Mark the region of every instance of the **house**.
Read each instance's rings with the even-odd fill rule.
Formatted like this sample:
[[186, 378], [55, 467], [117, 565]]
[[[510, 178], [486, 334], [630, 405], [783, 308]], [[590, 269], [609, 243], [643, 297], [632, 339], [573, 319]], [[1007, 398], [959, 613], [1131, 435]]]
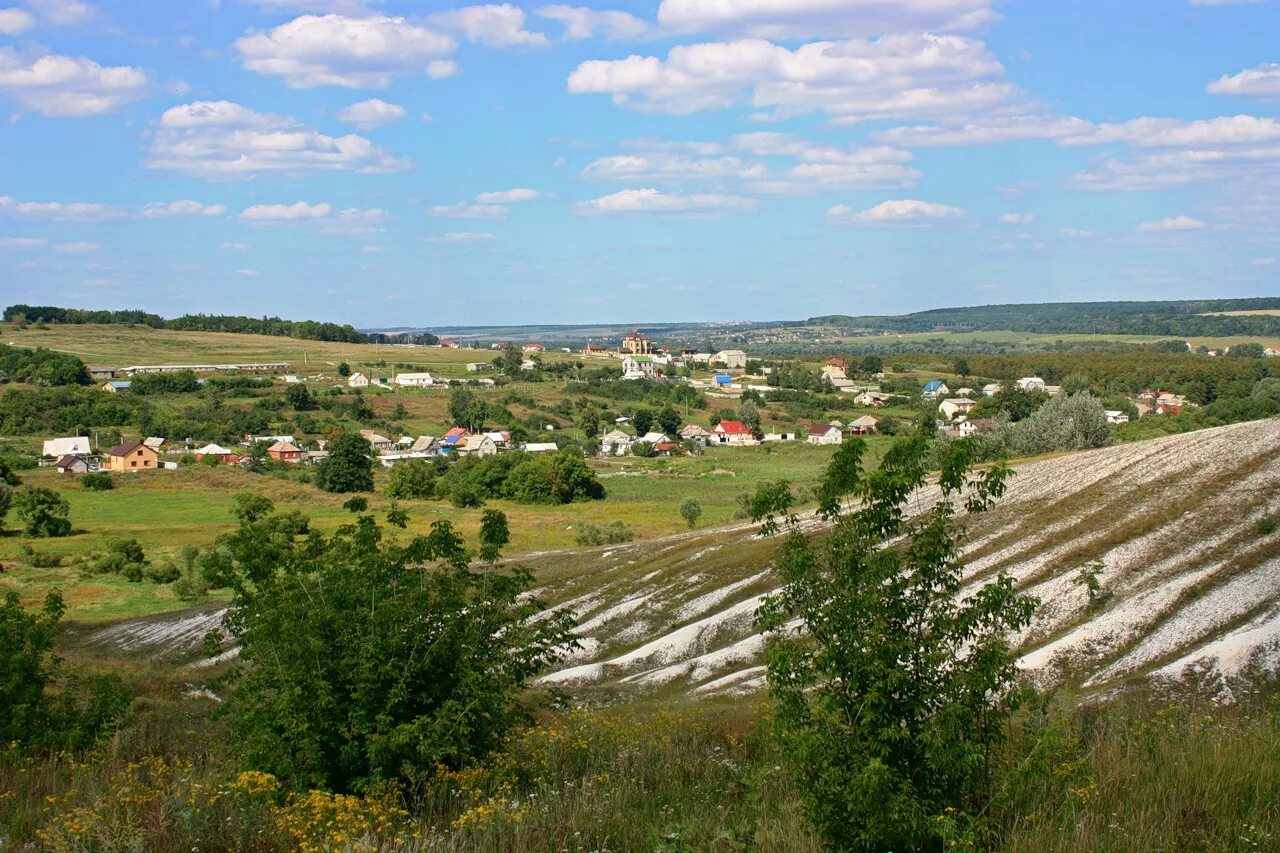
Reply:
[[51, 439], [43, 442], [42, 451], [42, 456], [48, 458], [60, 458], [68, 454], [87, 456], [92, 452], [89, 437], [68, 437]]
[[758, 443], [747, 427], [741, 421], [721, 421], [712, 429], [712, 439], [714, 443], [722, 445], [741, 446], [754, 445]]
[[490, 431], [482, 433], [482, 434], [490, 438], [497, 446], [502, 447], [507, 445], [510, 440], [510, 432]]
[[81, 474], [89, 471], [89, 464], [83, 457], [71, 454], [67, 454], [58, 459], [55, 464], [57, 471], [61, 474]]
[[296, 464], [303, 460], [304, 451], [294, 443], [290, 442], [278, 441], [270, 446], [267, 451], [268, 456], [277, 461]]
[[761, 441], [768, 443], [773, 442], [793, 441], [797, 439], [797, 434], [793, 432], [782, 432], [778, 433], [765, 433]]
[[879, 408], [885, 407], [890, 399], [890, 395], [879, 391], [865, 391], [854, 398], [854, 402], [858, 405]]
[[950, 398], [942, 401], [938, 407], [938, 411], [948, 420], [953, 420], [960, 415], [966, 415], [976, 407], [976, 402], [967, 398]]
[[441, 348], [445, 348], [456, 349], [460, 348], [460, 344], [452, 340], [442, 340], [438, 343]]
[[492, 365], [487, 362], [471, 362], [466, 365], [468, 372], [481, 372], [490, 369]]
[[452, 450], [470, 434], [466, 429], [459, 427], [453, 427], [440, 438], [440, 443], [445, 450]]
[[357, 372], [349, 376], [347, 382], [348, 386], [352, 388], [361, 388], [368, 387], [370, 383], [369, 378], [361, 372]]
[[827, 375], [827, 380], [834, 390], [844, 393], [855, 393], [859, 391], [859, 386], [854, 381], [842, 376]]
[[542, 343], [526, 343], [521, 346], [522, 351], [527, 353], [544, 352], [546, 348]]
[[154, 470], [158, 468], [159, 455], [156, 451], [140, 442], [126, 442], [110, 450], [107, 457], [109, 470], [123, 472], [137, 472], [143, 470]]
[[866, 415], [853, 420], [847, 425], [852, 435], [865, 435], [877, 431], [878, 425], [878, 421], [874, 416]]
[[733, 383], [733, 377], [728, 374], [716, 374], [714, 377], [714, 381], [717, 387], [722, 388], [729, 388]]
[[655, 456], [662, 456], [667, 457], [678, 454], [683, 456], [683, 447], [679, 443], [668, 441], [655, 443], [652, 448]]
[[131, 381], [125, 380], [114, 380], [105, 382], [100, 389], [108, 393], [116, 393], [127, 392], [131, 387]]
[[947, 428], [947, 435], [954, 438], [963, 438], [971, 436], [975, 434], [979, 431], [978, 425], [972, 421], [965, 420], [951, 425]]
[[975, 393], [973, 388], [966, 387], [961, 387], [955, 392], [957, 397], [973, 397]]
[[723, 350], [713, 355], [710, 360], [712, 363], [731, 370], [742, 370], [746, 368], [747, 356], [743, 350]]
[[586, 345], [580, 350], [581, 355], [588, 357], [600, 357], [607, 356], [610, 351], [603, 346], [593, 341], [588, 341]]
[[394, 442], [390, 439], [369, 429], [363, 429], [360, 433], [363, 438], [368, 441], [374, 450], [378, 452], [389, 451], [393, 449]]
[[251, 435], [246, 435], [242, 444], [247, 447], [257, 443], [266, 443], [269, 445], [278, 442], [286, 442], [295, 443], [295, 437], [290, 434], [279, 434], [277, 435], [263, 435], [259, 436]]
[[396, 376], [394, 382], [401, 387], [428, 387], [434, 384], [434, 379], [430, 373], [422, 372], [417, 373], [401, 373]]
[[455, 445], [456, 452], [464, 456], [476, 456], [483, 457], [492, 456], [498, 454], [498, 448], [494, 441], [486, 435], [470, 435]]
[[430, 436], [418, 436], [410, 445], [408, 449], [409, 453], [419, 456], [436, 456], [440, 451], [439, 444], [435, 438]]
[[650, 355], [653, 351], [651, 340], [648, 336], [637, 330], [624, 336], [620, 346], [619, 352], [624, 354], [639, 355]]
[[823, 376], [829, 379], [834, 379], [838, 378], [843, 379], [847, 378], [845, 368], [828, 363], [824, 363], [820, 369]]
[[159, 453], [163, 453], [166, 443], [166, 439], [162, 437], [146, 437], [142, 443]]
[[663, 433], [655, 431], [650, 431], [643, 436], [638, 438], [637, 441], [642, 441], [651, 445], [655, 445], [669, 442], [668, 437]]
[[605, 434], [601, 440], [601, 455], [610, 456], [621, 456], [628, 453], [634, 440], [630, 434], [615, 429]]
[[844, 359], [837, 357], [827, 358], [821, 365], [824, 371], [828, 368], [833, 368], [843, 375], [848, 371], [848, 364]]
[[703, 427], [697, 424], [688, 424], [679, 429], [679, 435], [682, 439], [700, 441], [704, 442], [711, 437], [711, 433]]
[[1129, 417], [1124, 411], [1114, 410], [1106, 410], [1105, 413], [1108, 424], [1120, 424], [1127, 423], [1131, 420]]
[[839, 427], [828, 424], [826, 425], [818, 425], [809, 429], [807, 437], [808, 444], [823, 445], [837, 445], [843, 442], [843, 435], [842, 431]]
[[238, 462], [240, 458], [239, 454], [214, 443], [211, 443], [194, 451], [194, 455], [199, 461], [209, 457], [217, 458], [220, 462], [228, 464], [234, 464]]
[[1046, 382], [1041, 377], [1025, 377], [1017, 380], [1016, 384], [1018, 388], [1024, 391], [1046, 391]]
[[982, 391], [983, 395], [989, 398], [1001, 393], [1003, 389], [1001, 385], [997, 383], [990, 383], [983, 386]]
[[88, 365], [87, 369], [91, 379], [98, 381], [108, 380], [114, 378], [116, 371], [114, 367], [95, 365]]
[[1176, 416], [1181, 414], [1185, 408], [1194, 408], [1195, 404], [1190, 402], [1184, 395], [1174, 394], [1170, 392], [1160, 392], [1154, 402], [1154, 409], [1157, 414]]
[[923, 386], [922, 395], [929, 398], [935, 398], [942, 397], [950, 393], [950, 390], [942, 380], [935, 379], [928, 382]]
[[653, 379], [655, 375], [655, 364], [652, 356], [646, 355], [629, 355], [622, 358], [623, 379], [627, 380], [646, 379]]
[[526, 359], [521, 362], [521, 370], [527, 371], [529, 370], [533, 370], [537, 368], [537, 363], [528, 359]]
[[557, 444], [553, 442], [530, 442], [523, 445], [523, 450], [528, 453], [535, 453], [558, 452], [559, 449]]

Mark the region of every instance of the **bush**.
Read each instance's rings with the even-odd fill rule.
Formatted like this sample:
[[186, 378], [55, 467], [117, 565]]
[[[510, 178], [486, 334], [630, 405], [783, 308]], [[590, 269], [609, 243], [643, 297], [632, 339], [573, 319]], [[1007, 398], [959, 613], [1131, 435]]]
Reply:
[[68, 516], [70, 507], [66, 499], [53, 490], [41, 487], [26, 486], [17, 490], [14, 494], [12, 504], [18, 515], [24, 522], [24, 534], [34, 537], [61, 537], [70, 534], [72, 528]]
[[392, 468], [385, 487], [386, 494], [393, 499], [427, 499], [435, 497], [436, 468], [430, 461], [422, 459], [411, 459], [407, 461], [398, 463]]
[[114, 480], [108, 472], [89, 472], [84, 474], [80, 478], [80, 483], [84, 488], [95, 491], [102, 491], [114, 489]]
[[702, 507], [700, 503], [696, 498], [689, 497], [684, 499], [680, 506], [680, 512], [682, 517], [687, 523], [689, 528], [692, 529], [696, 526], [699, 519], [702, 514]]
[[634, 540], [634, 532], [630, 527], [620, 520], [616, 520], [602, 527], [585, 521], [577, 526], [576, 539], [578, 546], [594, 546], [625, 543]]
[[316, 484], [325, 491], [337, 493], [368, 492], [373, 490], [372, 448], [368, 441], [356, 433], [345, 432], [334, 439], [329, 447], [329, 454], [316, 468]]

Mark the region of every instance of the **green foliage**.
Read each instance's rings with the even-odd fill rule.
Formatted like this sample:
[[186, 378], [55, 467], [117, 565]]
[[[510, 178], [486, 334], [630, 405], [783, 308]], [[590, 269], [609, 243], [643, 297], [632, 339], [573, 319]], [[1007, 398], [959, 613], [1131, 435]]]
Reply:
[[71, 680], [59, 694], [50, 693], [60, 662], [50, 654], [65, 606], [57, 593], [48, 594], [40, 613], [28, 613], [21, 605], [16, 593], [8, 592], [0, 606], [0, 710], [0, 743], [26, 748], [57, 747], [83, 750], [120, 723], [131, 697], [118, 678], [101, 676], [83, 681]]
[[389, 497], [397, 499], [429, 499], [435, 496], [436, 467], [431, 461], [423, 459], [411, 459], [396, 464], [391, 470], [384, 490]]
[[347, 377], [351, 375], [351, 368], [347, 362], [343, 361], [338, 364], [336, 370], [337, 374], [341, 377]]
[[23, 531], [27, 536], [38, 537], [60, 537], [70, 534], [72, 527], [67, 517], [70, 509], [69, 503], [57, 492], [44, 487], [24, 486], [15, 492], [12, 503], [13, 508], [23, 523]]
[[598, 525], [588, 522], [584, 522], [577, 525], [576, 534], [576, 543], [581, 546], [595, 546], [611, 544], [620, 544], [632, 541], [634, 533], [630, 527], [621, 520], [616, 520], [606, 525]]
[[[298, 788], [360, 789], [384, 779], [423, 780], [442, 768], [459, 769], [495, 749], [512, 726], [528, 717], [522, 689], [571, 639], [572, 619], [566, 612], [532, 621], [544, 604], [526, 594], [533, 577], [522, 567], [474, 570], [463, 542], [447, 521], [434, 523], [430, 533], [403, 544], [387, 540], [372, 518], [364, 515], [327, 537], [314, 533], [304, 542], [282, 534], [270, 516], [247, 522], [218, 544], [218, 575], [230, 584], [236, 596], [227, 620], [249, 665], [239, 673], [227, 707], [248, 765], [280, 775]], [[491, 550], [502, 538], [496, 518], [487, 522], [482, 546]]]
[[574, 501], [603, 499], [606, 493], [604, 488], [577, 448], [568, 446], [556, 453], [528, 454], [521, 452], [504, 453], [486, 457], [465, 457], [453, 463], [435, 482], [435, 495], [452, 501], [456, 506], [467, 507], [479, 506], [486, 499], [507, 499], [523, 503], [566, 504]]
[[[969, 513], [983, 512], [1003, 493], [1008, 469], [999, 465], [984, 473], [969, 473], [973, 450], [965, 440], [951, 443], [942, 462], [940, 499], [919, 515], [908, 515], [908, 500], [928, 481], [929, 438], [915, 434], [896, 441], [877, 470], [862, 474], [854, 464], [866, 451], [862, 439], [851, 439], [823, 489], [822, 514], [836, 525], [832, 534], [816, 542], [801, 534], [793, 523], [779, 563], [785, 586], [760, 609], [760, 628], [775, 633], [766, 651], [771, 690], [777, 702], [776, 731], [790, 764], [804, 782], [806, 807], [819, 832], [834, 849], [873, 851], [930, 849], [971, 840], [987, 793], [986, 758], [1023, 694], [1014, 688], [1017, 671], [1006, 635], [1028, 624], [1037, 602], [1016, 592], [1009, 576], [999, 577], [962, 602], [955, 597], [961, 586], [963, 527], [957, 519], [957, 505]], [[776, 486], [758, 495], [755, 516], [776, 530], [778, 517], [793, 520], [790, 493]], [[854, 511], [844, 511], [840, 498], [854, 497]]]
[[453, 424], [473, 432], [482, 430], [490, 414], [488, 404], [478, 395], [466, 386], [456, 386], [450, 389], [448, 410], [450, 418]]
[[166, 394], [191, 393], [200, 390], [200, 385], [194, 372], [189, 370], [160, 373], [138, 374], [132, 378], [129, 390], [132, 394], [143, 396]]
[[284, 394], [285, 400], [291, 408], [298, 412], [316, 409], [316, 404], [306, 386], [300, 383], [287, 385]]
[[680, 513], [690, 529], [694, 529], [703, 512], [701, 504], [695, 497], [687, 497], [680, 503]]
[[373, 490], [372, 446], [358, 433], [344, 432], [333, 440], [328, 447], [329, 455], [316, 466], [316, 483], [322, 490], [336, 493], [367, 492]]
[[674, 440], [683, 423], [683, 419], [680, 414], [673, 406], [667, 405], [658, 411], [656, 418], [657, 425], [660, 430]]
[[89, 385], [92, 381], [85, 365], [80, 359], [72, 355], [56, 352], [42, 348], [30, 349], [15, 347], [4, 347], [0, 352], [0, 381], [22, 382], [40, 386]]
[[1051, 398], [1027, 418], [1012, 429], [1012, 448], [1023, 456], [1063, 450], [1076, 450], [1102, 447], [1111, 443], [1112, 437], [1103, 406], [1087, 392], [1069, 396], [1065, 393]]
[[110, 473], [103, 471], [89, 472], [82, 475], [79, 480], [82, 487], [92, 491], [104, 491], [114, 489], [114, 481]]
[[654, 412], [646, 408], [638, 408], [635, 412], [632, 420], [637, 436], [642, 436], [651, 431], [654, 424]]
[[0, 483], [0, 532], [4, 529], [5, 518], [11, 507], [13, 502], [13, 489], [8, 484]]

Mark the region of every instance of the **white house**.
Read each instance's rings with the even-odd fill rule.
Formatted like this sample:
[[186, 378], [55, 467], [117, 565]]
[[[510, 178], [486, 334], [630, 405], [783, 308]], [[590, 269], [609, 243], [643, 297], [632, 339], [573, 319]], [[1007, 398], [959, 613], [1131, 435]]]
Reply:
[[523, 450], [528, 453], [535, 453], [558, 452], [559, 449], [557, 444], [553, 442], [530, 442], [523, 445]]
[[1127, 423], [1131, 420], [1128, 415], [1122, 411], [1116, 410], [1106, 410], [1105, 413], [1108, 424], [1120, 424]]
[[922, 395], [928, 398], [935, 398], [944, 397], [951, 392], [947, 385], [941, 380], [935, 379], [928, 382], [923, 386]]
[[976, 402], [967, 398], [951, 398], [942, 401], [939, 405], [938, 410], [947, 420], [953, 420], [959, 415], [965, 415], [972, 411], [976, 406]]
[[482, 457], [496, 455], [498, 451], [497, 445], [488, 435], [470, 435], [455, 445], [456, 452], [464, 456], [478, 456]]
[[601, 440], [601, 454], [608, 456], [620, 456], [625, 455], [629, 452], [633, 439], [631, 435], [620, 430], [612, 430], [604, 435]]
[[655, 365], [652, 357], [645, 355], [633, 355], [629, 354], [622, 359], [623, 379], [629, 380], [644, 379], [652, 379], [655, 375]]
[[69, 454], [74, 455], [87, 455], [92, 452], [89, 438], [85, 437], [54, 438], [43, 442], [42, 456], [56, 459]]
[[745, 369], [747, 361], [747, 357], [744, 351], [740, 350], [724, 350], [714, 354], [710, 359], [710, 362], [728, 369]]
[[1017, 380], [1017, 385], [1021, 390], [1028, 391], [1044, 391], [1046, 388], [1046, 382], [1040, 377], [1025, 377]]
[[665, 434], [657, 431], [650, 431], [638, 439], [651, 445], [668, 442], [669, 440]]
[[434, 379], [430, 373], [422, 372], [412, 372], [408, 373], [400, 373], [395, 378], [395, 383], [403, 387], [428, 387], [434, 384]]
[[347, 383], [349, 387], [356, 388], [361, 388], [368, 387], [370, 383], [369, 378], [361, 372], [357, 372], [348, 377]]
[[371, 430], [365, 429], [360, 433], [370, 444], [374, 450], [379, 452], [392, 451], [394, 442], [388, 438]]
[[295, 374], [285, 374], [283, 379], [286, 384], [301, 384], [302, 380]]
[[779, 433], [765, 433], [762, 439], [763, 442], [774, 442], [793, 441], [797, 439], [797, 434], [793, 432], [781, 432]]
[[487, 362], [471, 362], [467, 364], [467, 370], [470, 372], [477, 372], [490, 369], [491, 364]]
[[990, 383], [983, 386], [982, 393], [987, 397], [993, 397], [1002, 392], [1002, 386], [997, 383]]
[[823, 445], [837, 445], [843, 442], [843, 432], [839, 427], [828, 424], [815, 426], [808, 431], [807, 440], [808, 444]]

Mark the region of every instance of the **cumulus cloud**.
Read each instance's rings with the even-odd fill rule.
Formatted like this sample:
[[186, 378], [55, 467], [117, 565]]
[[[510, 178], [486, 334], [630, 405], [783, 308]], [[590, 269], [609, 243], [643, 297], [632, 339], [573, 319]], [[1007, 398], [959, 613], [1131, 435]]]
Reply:
[[156, 202], [148, 203], [142, 210], [142, 216], [150, 218], [160, 218], [180, 216], [219, 216], [225, 213], [226, 207], [221, 204], [207, 205], [193, 200], [181, 200], [170, 202]]
[[1224, 75], [1219, 80], [1211, 82], [1207, 87], [1207, 91], [1212, 94], [1248, 97], [1267, 99], [1280, 99], [1280, 63], [1267, 63], [1240, 72], [1234, 75]]
[[373, 98], [363, 101], [354, 103], [343, 109], [338, 114], [338, 118], [343, 121], [354, 124], [362, 129], [370, 129], [399, 120], [406, 115], [406, 110], [401, 106], [387, 102], [377, 98]]
[[542, 195], [539, 191], [527, 188], [513, 188], [508, 190], [480, 193], [475, 197], [476, 202], [483, 205], [521, 203], [536, 200]]
[[790, 39], [833, 36], [864, 36], [907, 31], [942, 31], [974, 28], [994, 20], [993, 0], [716, 0], [662, 0], [658, 10], [658, 21], [668, 29], [687, 32], [726, 32], [772, 39]]
[[40, 238], [14, 237], [0, 237], [0, 250], [29, 250], [41, 248], [48, 242]]
[[0, 35], [18, 35], [32, 28], [35, 24], [35, 17], [23, 9], [12, 8], [0, 8]]
[[378, 208], [362, 209], [354, 208], [336, 209], [327, 202], [313, 203], [300, 201], [290, 204], [261, 204], [246, 208], [240, 215], [241, 220], [248, 224], [265, 226], [305, 224], [315, 226], [321, 234], [362, 235], [381, 230], [381, 225], [388, 217], [387, 211]]
[[261, 204], [248, 207], [239, 215], [242, 220], [257, 224], [269, 224], [313, 220], [328, 216], [332, 211], [331, 205], [325, 202], [315, 204], [299, 201], [291, 204]]
[[609, 195], [575, 204], [572, 209], [576, 215], [650, 214], [686, 217], [714, 217], [734, 212], [753, 211], [759, 204], [753, 199], [735, 195], [714, 193], [692, 194], [665, 193], [653, 188], [623, 190]]
[[450, 205], [434, 205], [428, 211], [430, 216], [438, 218], [477, 219], [501, 219], [506, 218], [510, 211], [508, 207], [500, 204], [468, 203], [461, 203]]
[[162, 115], [152, 139], [147, 165], [152, 168], [180, 171], [206, 177], [246, 177], [261, 173], [303, 173], [323, 171], [353, 171], [363, 173], [381, 173], [398, 171], [410, 167], [410, 161], [395, 156], [366, 138], [355, 134], [333, 137], [301, 125], [290, 117], [260, 113], [230, 101], [199, 101], [170, 108]]
[[[886, 146], [843, 148], [811, 142], [795, 135], [763, 132], [736, 135], [726, 144], [706, 142], [671, 143], [658, 140], [633, 140], [634, 153], [597, 158], [582, 172], [587, 179], [625, 183], [642, 183], [676, 187], [697, 181], [721, 188], [760, 193], [799, 194], [837, 190], [910, 188], [920, 178], [920, 172], [911, 165], [912, 153]], [[785, 158], [786, 164], [779, 167], [764, 158]]]
[[256, 277], [260, 274], [258, 270], [249, 268], [244, 268], [236, 270], [236, 274], [243, 277]]
[[969, 216], [964, 209], [948, 205], [909, 199], [885, 201], [870, 208], [856, 212], [847, 205], [836, 205], [828, 210], [828, 218], [835, 222], [890, 225], [923, 225], [963, 221]]
[[382, 16], [360, 17], [329, 14], [301, 16], [266, 32], [251, 32], [234, 42], [246, 69], [282, 78], [286, 85], [297, 89], [330, 85], [356, 89], [387, 87], [395, 77], [422, 71], [434, 78], [455, 74], [457, 66], [436, 64], [455, 50], [456, 44], [450, 36], [409, 22], [404, 18]]
[[96, 9], [90, 5], [79, 0], [26, 0], [28, 6], [42, 19], [56, 26], [74, 26], [86, 23], [94, 18], [96, 14]]
[[0, 196], [0, 213], [20, 218], [86, 223], [91, 223], [115, 220], [125, 218], [126, 214], [118, 208], [107, 204], [79, 202], [22, 202], [8, 196]]
[[488, 232], [446, 232], [446, 233], [425, 238], [425, 242], [432, 243], [459, 244], [485, 242], [495, 239], [495, 234]]
[[1152, 221], [1144, 222], [1137, 227], [1140, 232], [1164, 232], [1198, 230], [1207, 226], [1205, 222], [1183, 215], [1179, 215]]
[[0, 47], [0, 91], [14, 99], [23, 110], [34, 112], [46, 117], [81, 117], [110, 113], [145, 94], [148, 87], [148, 77], [140, 69], [126, 66], [106, 67], [86, 58], [49, 54], [33, 58], [25, 58], [12, 48]]
[[432, 15], [430, 21], [437, 26], [461, 32], [469, 41], [494, 48], [541, 46], [548, 44], [545, 34], [525, 30], [525, 11], [511, 4], [488, 4], [468, 6]]
[[762, 111], [760, 118], [783, 118], [813, 112], [826, 112], [838, 123], [912, 117], [931, 118], [973, 114], [1003, 105], [1017, 94], [1017, 88], [1003, 79], [1004, 69], [982, 42], [966, 37], [923, 34], [894, 34], [881, 38], [809, 43], [792, 50], [757, 38], [677, 46], [664, 58], [634, 55], [620, 60], [594, 60], [581, 63], [568, 77], [568, 90], [575, 94], [609, 94], [615, 103], [641, 110], [682, 114], [729, 107], [746, 101]]
[[649, 25], [635, 16], [621, 11], [597, 10], [586, 7], [556, 4], [539, 7], [534, 14], [561, 23], [564, 27], [563, 38], [568, 41], [590, 39], [598, 33], [608, 40], [626, 40], [643, 37], [649, 30]]

